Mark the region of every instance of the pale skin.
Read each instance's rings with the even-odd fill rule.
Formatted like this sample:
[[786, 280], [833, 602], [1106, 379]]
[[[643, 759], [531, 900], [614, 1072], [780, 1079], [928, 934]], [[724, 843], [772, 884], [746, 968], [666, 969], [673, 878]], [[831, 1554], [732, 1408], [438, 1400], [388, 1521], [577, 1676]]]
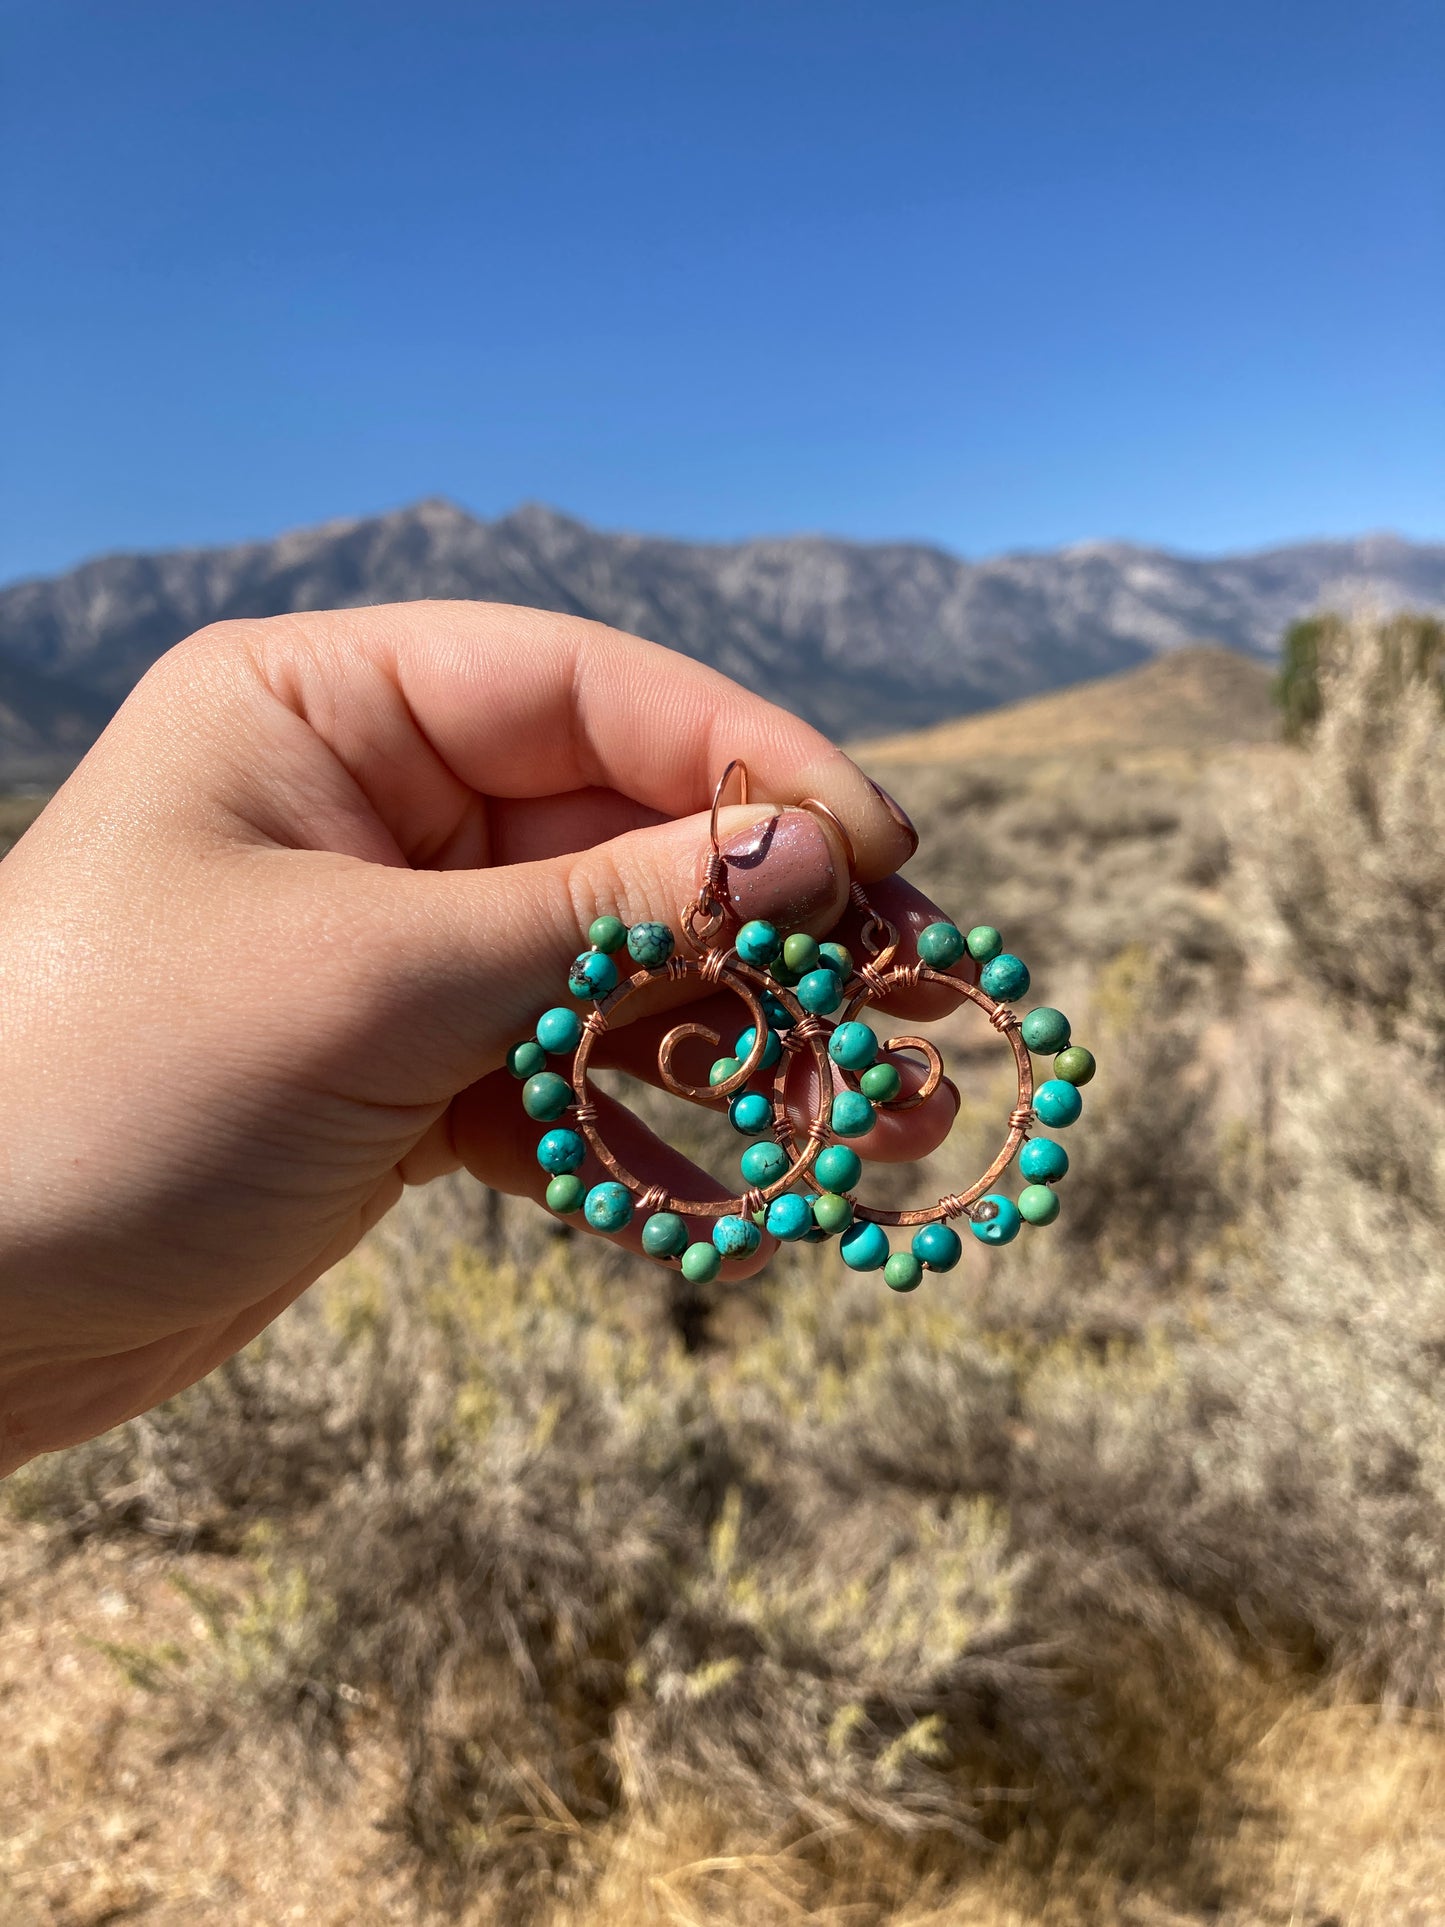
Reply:
[[[0, 869], [0, 951], [5, 1047], [0, 1096], [0, 1472], [104, 1430], [185, 1388], [250, 1340], [364, 1235], [410, 1185], [464, 1167], [486, 1184], [540, 1198], [545, 1184], [504, 1054], [564, 992], [568, 965], [597, 914], [671, 922], [697, 890], [715, 779], [730, 758], [746, 759], [758, 803], [721, 812], [724, 836], [817, 797], [847, 826], [862, 880], [887, 879], [913, 849], [909, 831], [850, 759], [810, 727], [692, 661], [594, 623], [495, 605], [428, 603], [223, 624], [201, 632], [163, 657]], [[609, 1104], [603, 1126], [641, 1179], [698, 1198], [724, 1189]], [[876, 1158], [919, 1156], [946, 1136], [957, 1102], [945, 1084], [928, 1104], [879, 1128], [857, 1148]], [[656, 1042], [693, 988], [681, 984], [611, 1044], [605, 1061], [656, 1082]], [[874, 894], [905, 932], [942, 914], [897, 879]], [[822, 935], [845, 911], [846, 858], [829, 828], [834, 867], [809, 930]], [[707, 993], [685, 1013], [729, 1035], [739, 1019]], [[900, 1015], [934, 1014], [915, 999]]]

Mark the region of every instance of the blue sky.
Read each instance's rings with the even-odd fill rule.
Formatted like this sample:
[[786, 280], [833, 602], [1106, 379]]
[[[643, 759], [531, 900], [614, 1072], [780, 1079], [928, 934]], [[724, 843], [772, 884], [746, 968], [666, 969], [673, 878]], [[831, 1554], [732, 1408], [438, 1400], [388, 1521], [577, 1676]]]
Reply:
[[538, 498], [605, 525], [713, 537], [802, 529], [933, 540], [971, 555], [1111, 535], [1205, 551], [1377, 528], [1445, 537], [1445, 15], [1437, 0], [1212, 0], [1207, 7], [1097, 0], [730, 4], [730, 0], [531, 0], [509, 5], [359, 0], [1, 0], [0, 578], [50, 570], [97, 551], [233, 540], [443, 493], [486, 516]]

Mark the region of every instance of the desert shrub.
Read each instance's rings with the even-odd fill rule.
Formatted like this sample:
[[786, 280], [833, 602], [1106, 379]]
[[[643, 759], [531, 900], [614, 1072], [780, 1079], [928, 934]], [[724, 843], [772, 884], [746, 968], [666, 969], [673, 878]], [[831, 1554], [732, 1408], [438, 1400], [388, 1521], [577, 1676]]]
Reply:
[[1318, 614], [1296, 621], [1286, 630], [1281, 647], [1281, 667], [1274, 686], [1275, 701], [1281, 710], [1286, 741], [1299, 742], [1318, 723], [1326, 705], [1329, 680], [1346, 664], [1360, 628], [1373, 629], [1372, 648], [1382, 651], [1390, 693], [1417, 682], [1435, 683], [1445, 700], [1445, 623], [1435, 617], [1407, 612], [1369, 624], [1353, 622], [1339, 614]]

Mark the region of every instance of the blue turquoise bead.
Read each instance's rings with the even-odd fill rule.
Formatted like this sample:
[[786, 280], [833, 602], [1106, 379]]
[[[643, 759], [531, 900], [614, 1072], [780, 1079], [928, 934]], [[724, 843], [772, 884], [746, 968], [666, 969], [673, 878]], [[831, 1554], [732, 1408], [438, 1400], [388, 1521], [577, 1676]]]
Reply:
[[1063, 1146], [1048, 1138], [1034, 1138], [1025, 1143], [1019, 1157], [1019, 1166], [1022, 1177], [1029, 1183], [1054, 1184], [1065, 1176], [1069, 1168], [1069, 1157]]
[[828, 1053], [831, 1060], [847, 1070], [861, 1071], [872, 1065], [878, 1053], [878, 1037], [868, 1024], [856, 1021], [846, 1021], [836, 1026], [829, 1040]]
[[819, 945], [819, 957], [821, 965], [832, 970], [844, 984], [853, 976], [854, 962], [850, 951], [845, 946], [828, 940]]
[[559, 1215], [570, 1215], [582, 1209], [585, 1197], [585, 1187], [580, 1179], [573, 1174], [567, 1173], [552, 1177], [546, 1188], [545, 1198], [548, 1208]]
[[992, 1245], [1001, 1245], [1011, 1242], [1018, 1234], [1023, 1220], [1014, 1202], [1002, 1194], [993, 1193], [981, 1198], [978, 1203], [996, 1206], [996, 1214], [991, 1218], [983, 1221], [971, 1220], [971, 1228], [974, 1236], [982, 1242]]
[[819, 967], [820, 952], [818, 942], [809, 933], [797, 932], [789, 935], [784, 941], [782, 959], [784, 966], [799, 977]]
[[537, 1020], [536, 1039], [545, 1051], [553, 1055], [565, 1055], [574, 1052], [582, 1034], [582, 1020], [575, 1010], [566, 1006], [559, 1006], [548, 1010]]
[[626, 941], [628, 927], [615, 915], [603, 915], [594, 920], [589, 927], [587, 935], [588, 943], [593, 949], [610, 954], [622, 948]]
[[722, 1262], [720, 1254], [713, 1243], [699, 1241], [689, 1245], [681, 1256], [681, 1272], [689, 1282], [700, 1284], [707, 1283], [716, 1278]]
[[1062, 1051], [1068, 1046], [1070, 1038], [1070, 1023], [1066, 1016], [1054, 1007], [1036, 1007], [1023, 1018], [1020, 1027], [1023, 1040], [1030, 1051], [1039, 1054], [1052, 1054]]
[[[758, 1069], [773, 1068], [780, 1060], [782, 1053], [782, 1043], [774, 1031], [769, 1029]], [[756, 1038], [756, 1027], [750, 1026], [737, 1037], [734, 1048], [735, 1055], [739, 1062], [745, 1061], [752, 1049]]]
[[917, 954], [922, 962], [936, 970], [946, 970], [959, 961], [965, 953], [966, 946], [964, 936], [954, 924], [942, 921], [931, 924], [920, 931], [916, 940]]
[[1003, 940], [999, 931], [991, 926], [981, 925], [971, 928], [967, 935], [966, 946], [970, 957], [981, 963], [986, 963], [999, 956], [1003, 949]]
[[983, 966], [980, 976], [980, 986], [989, 997], [1000, 1002], [1012, 1002], [1026, 994], [1030, 984], [1030, 974], [1021, 959], [1009, 953], [1002, 953]]
[[849, 1145], [836, 1144], [826, 1146], [818, 1155], [813, 1167], [813, 1175], [824, 1191], [839, 1193], [850, 1192], [859, 1181], [862, 1171], [862, 1162], [858, 1154]]
[[797, 1000], [807, 1012], [817, 1015], [825, 1015], [836, 1009], [843, 1000], [843, 985], [836, 972], [821, 966], [802, 975], [796, 987]]
[[634, 1206], [633, 1198], [627, 1187], [617, 1181], [606, 1181], [596, 1185], [588, 1192], [584, 1205], [584, 1214], [588, 1223], [593, 1229], [610, 1233], [622, 1230], [631, 1222]]
[[539, 1122], [552, 1122], [562, 1115], [574, 1101], [574, 1093], [565, 1079], [555, 1072], [543, 1071], [529, 1077], [523, 1087], [522, 1096], [523, 1108], [528, 1116]]
[[960, 1235], [949, 1225], [939, 1221], [919, 1227], [911, 1241], [912, 1254], [929, 1270], [942, 1273], [952, 1270], [960, 1260], [963, 1248]]
[[761, 1241], [760, 1228], [745, 1218], [731, 1214], [722, 1217], [715, 1223], [712, 1234], [712, 1241], [719, 1254], [725, 1258], [738, 1258], [747, 1256], [756, 1251]]
[[1046, 1185], [1034, 1184], [1025, 1187], [1021, 1192], [1018, 1201], [1019, 1213], [1028, 1224], [1043, 1226], [1051, 1223], [1059, 1216], [1060, 1202], [1056, 1193]]
[[874, 1107], [870, 1100], [857, 1091], [845, 1090], [834, 1096], [830, 1116], [831, 1129], [837, 1135], [843, 1137], [859, 1137], [873, 1130], [875, 1119]]
[[912, 1252], [896, 1252], [889, 1257], [884, 1266], [884, 1279], [889, 1288], [900, 1293], [912, 1292], [921, 1283], [924, 1267]]
[[794, 1014], [775, 996], [769, 992], [764, 992], [760, 998], [763, 1011], [770, 1028], [777, 1031], [785, 1031], [791, 1028], [797, 1020]]
[[729, 1120], [734, 1129], [747, 1136], [755, 1136], [770, 1127], [773, 1121], [772, 1105], [766, 1096], [757, 1092], [743, 1092], [731, 1100], [729, 1107]]
[[852, 1269], [859, 1271], [872, 1271], [886, 1266], [890, 1253], [888, 1237], [882, 1226], [870, 1221], [862, 1221], [855, 1224], [843, 1233], [840, 1242], [840, 1254], [844, 1263]]
[[780, 1144], [769, 1141], [750, 1145], [741, 1153], [740, 1166], [743, 1176], [749, 1185], [765, 1188], [781, 1179], [789, 1167], [789, 1158]]
[[600, 951], [588, 951], [580, 954], [574, 961], [569, 975], [568, 988], [572, 995], [580, 1000], [601, 998], [615, 988], [619, 980], [617, 968], [610, 956]]
[[539, 1141], [536, 1154], [538, 1162], [544, 1170], [554, 1174], [568, 1174], [576, 1172], [585, 1160], [586, 1152], [585, 1140], [578, 1132], [564, 1128], [556, 1128], [545, 1133]]
[[744, 924], [738, 932], [735, 945], [738, 956], [746, 963], [764, 969], [777, 958], [782, 948], [782, 939], [775, 927], [765, 920], [753, 919]]
[[644, 1222], [641, 1233], [641, 1243], [645, 1254], [657, 1258], [669, 1258], [682, 1255], [691, 1240], [686, 1221], [677, 1212], [659, 1211], [651, 1214]]
[[546, 1068], [546, 1053], [541, 1045], [534, 1039], [529, 1039], [512, 1046], [507, 1055], [507, 1067], [513, 1076], [524, 1081]]
[[627, 950], [633, 960], [646, 969], [657, 970], [667, 963], [673, 952], [675, 945], [673, 933], [666, 924], [648, 921], [633, 925], [627, 935]]
[[1051, 1128], [1064, 1128], [1072, 1124], [1081, 1114], [1083, 1103], [1082, 1096], [1076, 1086], [1061, 1079], [1050, 1079], [1043, 1083], [1034, 1094], [1033, 1108], [1040, 1121]]
[[773, 1236], [784, 1242], [793, 1242], [804, 1238], [814, 1227], [811, 1206], [806, 1198], [794, 1193], [784, 1193], [771, 1201], [767, 1209], [765, 1228]]

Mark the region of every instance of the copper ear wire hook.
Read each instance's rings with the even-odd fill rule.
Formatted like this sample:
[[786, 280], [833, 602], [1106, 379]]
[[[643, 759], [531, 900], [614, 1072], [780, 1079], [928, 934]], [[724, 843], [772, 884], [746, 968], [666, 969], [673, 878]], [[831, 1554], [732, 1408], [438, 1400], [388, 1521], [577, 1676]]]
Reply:
[[718, 861], [722, 861], [718, 833], [718, 815], [727, 786], [734, 772], [738, 772], [740, 793], [739, 802], [742, 807], [749, 803], [749, 778], [746, 763], [741, 759], [732, 759], [725, 767], [715, 788], [710, 815], [710, 839], [712, 854]]
[[696, 951], [706, 951], [725, 925], [727, 909], [724, 881], [726, 867], [718, 836], [718, 818], [727, 786], [736, 771], [739, 780], [740, 804], [748, 804], [750, 791], [747, 765], [736, 757], [728, 762], [716, 784], [710, 809], [709, 830], [710, 846], [698, 895], [681, 914], [683, 932]]

